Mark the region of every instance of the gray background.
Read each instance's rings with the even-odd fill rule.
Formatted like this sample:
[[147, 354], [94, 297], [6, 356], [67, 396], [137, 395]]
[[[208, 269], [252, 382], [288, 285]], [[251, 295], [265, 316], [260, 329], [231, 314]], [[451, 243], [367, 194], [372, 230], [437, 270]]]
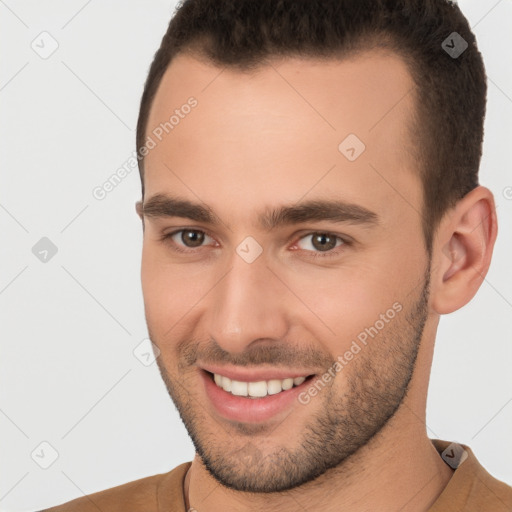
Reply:
[[[2, 242], [0, 246], [0, 440], [0, 511], [32, 511], [153, 474], [165, 472], [193, 457], [193, 447], [158, 374], [156, 363], [146, 365], [133, 354], [145, 353], [147, 335], [140, 284], [141, 226], [133, 205], [140, 195], [139, 175], [133, 171], [102, 201], [93, 198], [92, 190], [106, 181], [133, 154], [139, 101], [148, 68], [174, 9], [174, 1], [30, 1], [0, 0], [0, 100], [2, 105], [0, 215]], [[510, 146], [512, 130], [511, 1], [470, 0], [458, 2], [475, 30], [490, 81], [481, 181], [496, 194], [499, 236], [491, 269], [476, 298], [469, 305], [441, 320], [431, 378], [427, 419], [429, 437], [467, 443], [490, 473], [512, 485], [512, 380], [512, 274], [509, 267], [512, 248], [512, 182]], [[43, 237], [49, 238], [59, 251], [43, 263], [31, 252], [34, 245]], [[31, 43], [48, 52], [55, 39], [59, 48], [45, 60], [31, 48]], [[54, 449], [59, 457], [46, 469], [40, 467], [51, 463]]]

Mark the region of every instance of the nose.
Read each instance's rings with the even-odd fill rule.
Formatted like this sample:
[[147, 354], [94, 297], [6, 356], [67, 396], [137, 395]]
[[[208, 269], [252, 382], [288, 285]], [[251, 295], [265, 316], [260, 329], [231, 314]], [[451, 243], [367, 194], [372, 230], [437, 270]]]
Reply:
[[260, 339], [281, 341], [289, 328], [289, 318], [287, 310], [287, 304], [286, 289], [269, 267], [263, 254], [252, 263], [248, 263], [235, 253], [229, 263], [229, 269], [225, 275], [215, 287], [211, 294], [206, 327], [211, 335], [222, 348], [231, 353], [241, 353], [252, 343]]

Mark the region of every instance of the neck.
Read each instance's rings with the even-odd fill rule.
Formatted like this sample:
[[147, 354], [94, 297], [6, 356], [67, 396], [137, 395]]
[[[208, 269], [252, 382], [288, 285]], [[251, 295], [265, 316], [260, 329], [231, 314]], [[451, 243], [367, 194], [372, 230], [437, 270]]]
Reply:
[[430, 368], [433, 352], [433, 344], [422, 343], [414, 374], [404, 400], [393, 416], [373, 438], [339, 465], [312, 481], [286, 492], [266, 494], [239, 492], [219, 484], [206, 469], [198, 455], [194, 459], [185, 480], [185, 491], [187, 510], [191, 507], [197, 511], [220, 512], [227, 510], [237, 510], [241, 512], [294, 512], [298, 509], [310, 510], [364, 512], [372, 510], [383, 512], [395, 512], [400, 509], [409, 512], [426, 512], [445, 488], [454, 471], [444, 462], [427, 435], [425, 426], [426, 412], [426, 400]]
[[[371, 510], [387, 511], [406, 510], [410, 512], [423, 512], [428, 510], [443, 490], [453, 474], [453, 470], [445, 464], [425, 433], [424, 424], [409, 410], [409, 421], [415, 421], [413, 425], [409, 424], [406, 434], [390, 439], [391, 428], [382, 431], [339, 466], [328, 471], [313, 481], [286, 492], [270, 494], [258, 494], [234, 491], [219, 484], [208, 472], [197, 454], [185, 478], [185, 491], [187, 510], [191, 508], [201, 511], [206, 509], [210, 512], [222, 512], [233, 509], [243, 512], [265, 511], [296, 512], [298, 503], [306, 510], [321, 510], [325, 512], [345, 510], [360, 512]], [[389, 421], [397, 419], [397, 415]]]

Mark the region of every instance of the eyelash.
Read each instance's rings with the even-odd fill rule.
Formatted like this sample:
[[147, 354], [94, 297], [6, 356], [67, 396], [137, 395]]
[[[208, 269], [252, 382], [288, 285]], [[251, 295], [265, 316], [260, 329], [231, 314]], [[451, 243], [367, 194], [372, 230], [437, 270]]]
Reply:
[[[351, 241], [343, 237], [329, 232], [321, 231], [314, 231], [301, 236], [297, 241], [301, 240], [309, 236], [320, 234], [334, 237], [342, 242], [342, 244], [328, 251], [323, 252], [319, 251], [312, 251], [304, 249], [297, 249], [299, 250], [306, 251], [312, 259], [321, 258], [327, 258], [337, 256], [339, 256], [339, 251], [335, 250], [345, 246], [351, 246]], [[184, 254], [194, 253], [195, 249], [184, 249], [172, 241], [172, 237], [177, 234], [182, 232], [191, 231], [202, 233], [212, 238], [213, 238], [209, 233], [203, 230], [188, 228], [186, 229], [181, 229], [162, 235], [159, 240], [162, 242], [169, 243], [174, 251]], [[198, 248], [204, 247], [202, 246]]]

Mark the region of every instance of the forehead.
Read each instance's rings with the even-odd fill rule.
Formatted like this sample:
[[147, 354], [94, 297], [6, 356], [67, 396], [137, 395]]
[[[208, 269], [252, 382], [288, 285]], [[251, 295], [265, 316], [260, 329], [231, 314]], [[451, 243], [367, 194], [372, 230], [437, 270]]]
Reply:
[[250, 73], [244, 73], [231, 68], [220, 68], [187, 55], [178, 55], [164, 74], [150, 112], [146, 135], [154, 140], [155, 146], [145, 158], [145, 196], [173, 190], [191, 198], [195, 195], [214, 207], [234, 203], [234, 195], [248, 209], [254, 204], [296, 201], [306, 195], [334, 197], [342, 193], [344, 199], [374, 209], [377, 203], [394, 201], [404, 194], [421, 205], [421, 188], [415, 163], [410, 152], [409, 126], [414, 108], [415, 87], [405, 64], [397, 55], [380, 50], [360, 54], [343, 60], [324, 60], [289, 58], [274, 61]]

